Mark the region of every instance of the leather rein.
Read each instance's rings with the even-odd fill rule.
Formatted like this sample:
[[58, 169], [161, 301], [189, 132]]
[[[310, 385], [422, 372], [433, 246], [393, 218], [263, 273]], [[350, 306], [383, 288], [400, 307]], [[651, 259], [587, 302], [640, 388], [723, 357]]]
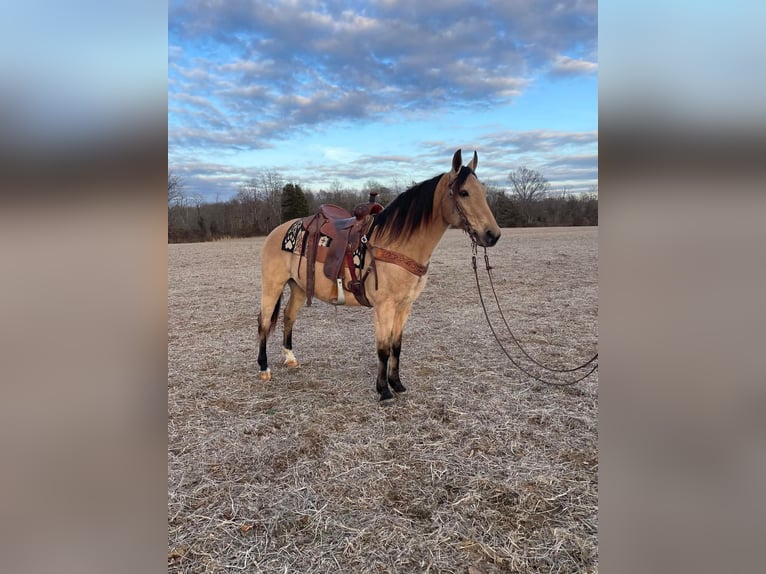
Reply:
[[[530, 355], [512, 332], [503, 312], [495, 289], [491, 270], [493, 269], [490, 264], [486, 249], [484, 247], [484, 258], [486, 271], [497, 308], [504, 324], [514, 343], [530, 361], [539, 367], [552, 373], [573, 373], [578, 372], [578, 377], [570, 381], [550, 381], [542, 378], [524, 368], [518, 361], [514, 359], [502, 343], [491, 321], [482, 293], [477, 267], [477, 254], [478, 246], [476, 242], [472, 240], [472, 265], [479, 297], [486, 320], [497, 343], [514, 366], [530, 377], [537, 381], [554, 386], [569, 386], [585, 379], [598, 369], [598, 353], [582, 364], [573, 368], [561, 368], [548, 366], [540, 362]], [[592, 364], [591, 368], [583, 374], [579, 373]]]
[[489, 259], [486, 248], [484, 247], [484, 255], [485, 267], [495, 302], [503, 322], [514, 343], [530, 361], [539, 367], [552, 373], [582, 373], [583, 369], [593, 365], [585, 374], [579, 374], [578, 378], [570, 381], [548, 381], [536, 375], [523, 367], [517, 360], [512, 357], [501, 341], [491, 321], [483, 296], [479, 279], [476, 256], [478, 248], [477, 233], [470, 224], [464, 211], [458, 199], [459, 193], [458, 182], [465, 179], [458, 176], [449, 184], [449, 193], [460, 219], [461, 228], [468, 234], [472, 242], [472, 266], [475, 276], [477, 289], [484, 314], [491, 331], [496, 341], [513, 365], [530, 377], [542, 383], [557, 386], [568, 386], [576, 383], [590, 376], [598, 367], [598, 353], [584, 363], [574, 368], [566, 368], [550, 367], [533, 358], [521, 344], [510, 328], [501, 307], [494, 285]]

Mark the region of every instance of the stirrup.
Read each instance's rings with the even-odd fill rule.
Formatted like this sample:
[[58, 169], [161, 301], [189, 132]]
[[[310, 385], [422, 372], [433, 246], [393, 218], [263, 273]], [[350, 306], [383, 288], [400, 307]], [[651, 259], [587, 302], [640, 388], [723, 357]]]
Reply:
[[341, 278], [337, 278], [337, 285], [338, 295], [336, 299], [332, 301], [332, 304], [337, 305], [345, 305], [345, 294], [343, 288], [343, 283]]

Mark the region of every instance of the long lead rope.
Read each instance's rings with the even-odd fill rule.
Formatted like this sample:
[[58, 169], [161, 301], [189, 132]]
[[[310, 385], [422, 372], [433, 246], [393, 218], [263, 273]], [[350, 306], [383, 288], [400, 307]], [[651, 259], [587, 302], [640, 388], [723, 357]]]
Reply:
[[[547, 381], [530, 372], [511, 356], [500, 340], [491, 321], [483, 296], [479, 279], [476, 257], [477, 251], [477, 244], [473, 241], [472, 265], [476, 281], [477, 289], [484, 314], [491, 331], [498, 344], [514, 366], [533, 379], [546, 384], [557, 386], [568, 386], [576, 383], [588, 377], [598, 368], [598, 363], [594, 364], [588, 372], [573, 381]], [[492, 278], [491, 268], [486, 250], [484, 247], [484, 256], [486, 269], [497, 306], [504, 323], [514, 342], [533, 363], [546, 370], [558, 373], [568, 373], [578, 371], [595, 362], [598, 357], [598, 352], [588, 361], [577, 367], [570, 369], [551, 368], [534, 359], [523, 347], [510, 329], [499, 302]]]

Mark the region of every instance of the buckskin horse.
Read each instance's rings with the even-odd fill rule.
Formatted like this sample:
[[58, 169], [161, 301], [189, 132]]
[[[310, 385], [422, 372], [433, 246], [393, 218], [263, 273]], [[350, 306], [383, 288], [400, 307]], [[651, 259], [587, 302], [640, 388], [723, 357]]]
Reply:
[[[283, 354], [285, 366], [294, 367], [298, 364], [292, 349], [292, 332], [300, 308], [314, 297], [331, 304], [362, 305], [373, 307], [375, 315], [375, 332], [378, 362], [376, 389], [381, 402], [390, 403], [394, 392], [402, 393], [407, 390], [400, 380], [399, 365], [403, 329], [413, 304], [425, 286], [429, 260], [440, 239], [450, 226], [463, 229], [478, 246], [489, 247], [497, 244], [501, 231], [487, 203], [486, 189], [476, 176], [478, 157], [476, 151], [469, 165], [462, 166], [461, 150], [456, 150], [450, 171], [415, 185], [399, 195], [385, 208], [376, 203], [358, 205], [353, 215], [336, 206], [324, 204], [316, 215], [288, 221], [275, 228], [266, 239], [262, 253], [262, 299], [258, 318], [260, 379], [271, 380], [267, 357], [267, 339], [276, 326], [284, 285], [290, 285], [290, 297], [284, 312]], [[323, 272], [315, 273], [316, 263], [324, 263]]]

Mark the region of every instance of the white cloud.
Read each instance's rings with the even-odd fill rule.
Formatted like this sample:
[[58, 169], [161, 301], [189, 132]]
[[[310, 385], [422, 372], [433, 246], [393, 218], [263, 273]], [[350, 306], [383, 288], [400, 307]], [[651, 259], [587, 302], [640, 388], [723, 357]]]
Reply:
[[598, 72], [598, 63], [586, 60], [572, 58], [567, 56], [559, 55], [553, 60], [552, 73], [555, 75], [573, 75], [592, 74]]
[[326, 147], [322, 149], [323, 157], [330, 161], [347, 163], [353, 161], [359, 157], [359, 153], [347, 148], [335, 147]]
[[[347, 3], [309, 0], [189, 0], [169, 5], [169, 152], [174, 158], [197, 153], [209, 158], [239, 149], [263, 149], [300, 134], [350, 122], [401, 121], [420, 115], [434, 116], [449, 108], [484, 109], [513, 102], [541, 74], [550, 72], [554, 75], [595, 74], [599, 64], [587, 59], [596, 52], [596, 5], [594, 1], [565, 3], [549, 0], [488, 0], [468, 8], [462, 0], [385, 0], [350, 9]], [[501, 174], [512, 159], [522, 154], [551, 158], [565, 148], [577, 149], [595, 144], [596, 134], [548, 132], [498, 132], [475, 137], [487, 151], [479, 165], [489, 174]], [[375, 176], [357, 166], [366, 158], [329, 144], [325, 157], [354, 163], [347, 177], [362, 173], [365, 180]], [[422, 176], [435, 175], [454, 152], [455, 142], [443, 145]], [[387, 164], [380, 173], [390, 173], [393, 167]]]
[[[211, 10], [208, 0], [191, 0], [171, 7], [169, 14], [172, 46], [185, 45], [187, 64], [170, 72], [195, 82], [196, 90], [212, 97], [217, 87], [194, 75], [199, 68], [234, 86], [269, 87], [260, 94], [246, 94], [250, 101], [235, 101], [243, 95], [237, 87], [222, 95], [232, 98], [229, 105], [241, 113], [260, 114], [306, 125], [321, 121], [365, 117], [406, 107], [408, 111], [433, 109], [447, 104], [508, 102], [519, 96], [529, 83], [531, 73], [548, 68], [559, 74], [591, 73], [597, 69], [596, 63], [556, 55], [584, 47], [587, 53], [594, 52], [596, 40], [595, 3], [564, 4], [548, 1], [532, 3], [492, 0], [469, 11], [460, 1], [385, 2], [367, 5], [360, 11], [330, 3], [282, 1], [249, 3], [219, 0]], [[217, 56], [195, 61], [188, 56], [199, 41], [208, 55], [214, 50]], [[358, 91], [375, 94], [375, 104], [359, 105]], [[174, 64], [182, 57], [174, 53]], [[332, 93], [325, 91], [326, 86], [333, 86]]]

